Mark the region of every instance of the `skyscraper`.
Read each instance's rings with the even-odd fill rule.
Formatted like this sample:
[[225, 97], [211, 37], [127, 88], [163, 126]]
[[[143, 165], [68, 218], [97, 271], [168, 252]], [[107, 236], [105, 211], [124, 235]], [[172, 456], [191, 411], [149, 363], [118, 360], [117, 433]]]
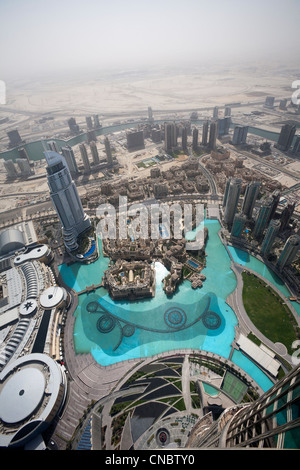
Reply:
[[11, 160], [4, 160], [4, 166], [7, 172], [8, 179], [9, 178], [14, 178], [18, 176], [18, 173], [13, 161]]
[[68, 121], [68, 125], [70, 130], [73, 135], [79, 134], [80, 130], [80, 129], [76, 122], [75, 118], [70, 118]]
[[276, 146], [279, 150], [286, 151], [291, 147], [293, 139], [295, 135], [296, 130], [296, 126], [294, 125], [286, 124], [282, 126], [280, 134]]
[[97, 165], [98, 165], [100, 161], [97, 146], [95, 141], [91, 141], [90, 143], [90, 147], [94, 164]]
[[224, 213], [224, 220], [227, 225], [231, 228], [238, 204], [241, 190], [241, 185], [242, 181], [240, 179], [234, 178], [230, 180], [226, 202]]
[[218, 106], [215, 106], [213, 110], [213, 119], [218, 119], [219, 110]]
[[105, 150], [107, 158], [107, 162], [110, 167], [111, 165], [112, 167], [113, 163], [111, 148], [110, 143], [108, 137], [106, 136], [104, 141], [105, 145]]
[[90, 131], [93, 127], [92, 117], [91, 116], [87, 116], [86, 119], [86, 120], [87, 127]]
[[202, 145], [207, 145], [208, 141], [208, 132], [209, 124], [208, 120], [207, 120], [203, 122], [202, 135]]
[[15, 130], [7, 131], [7, 135], [9, 139], [9, 148], [16, 147], [24, 142], [21, 138], [18, 130], [16, 128]]
[[193, 133], [192, 146], [193, 150], [197, 150], [198, 148], [198, 133], [199, 133], [197, 128], [195, 128], [193, 129]]
[[212, 121], [210, 125], [209, 145], [210, 150], [215, 150], [216, 148], [216, 141], [218, 133], [218, 122], [216, 121]]
[[227, 106], [225, 106], [225, 110], [224, 115], [225, 117], [230, 116], [231, 116], [231, 107]]
[[295, 207], [295, 203], [291, 204], [292, 203], [289, 203], [282, 212], [280, 220], [281, 220], [280, 232], [281, 231], [282, 232], [287, 229], [294, 211]]
[[50, 191], [50, 196], [61, 223], [64, 242], [66, 249], [71, 252], [77, 249], [78, 245], [77, 241], [79, 236], [86, 231], [90, 229], [91, 225], [89, 217], [84, 212], [76, 187], [73, 181], [68, 167], [62, 155], [52, 151], [44, 152], [48, 166], [46, 167], [47, 173], [48, 184]]
[[299, 411], [300, 397], [300, 389], [299, 385], [300, 375], [300, 365], [292, 369], [289, 373], [253, 402], [242, 403], [226, 408], [218, 418], [209, 425], [207, 417], [205, 425], [201, 426], [201, 418], [191, 432], [186, 448], [206, 449], [227, 448], [255, 448], [300, 449], [300, 415]]
[[182, 149], [185, 150], [187, 149], [187, 128], [185, 127], [183, 127], [182, 132]]
[[269, 255], [276, 237], [279, 231], [280, 225], [280, 221], [278, 220], [272, 219], [274, 220], [271, 220], [268, 227], [264, 238], [261, 246], [261, 250], [262, 254], [266, 257]]
[[256, 219], [253, 232], [254, 237], [258, 239], [261, 238], [268, 223], [269, 217], [269, 215], [272, 209], [272, 202], [273, 202], [271, 198], [268, 198], [267, 200], [263, 202], [261, 206], [257, 216]]
[[77, 164], [74, 153], [72, 149], [69, 145], [64, 146], [66, 147], [61, 147], [61, 152], [65, 159], [70, 172], [72, 176], [74, 176], [78, 174], [79, 172]]
[[33, 174], [34, 173], [31, 169], [29, 162], [25, 159], [21, 158], [17, 159], [16, 160], [16, 164], [18, 165], [21, 172], [21, 176], [27, 177]]
[[244, 230], [247, 219], [247, 217], [242, 213], [238, 213], [240, 214], [235, 214], [233, 221], [231, 232], [231, 235], [234, 237], [241, 237], [243, 230]]
[[300, 248], [300, 239], [299, 235], [291, 235], [286, 242], [277, 262], [278, 267], [280, 271], [284, 269], [285, 266], [289, 266], [296, 259], [298, 252]]
[[238, 125], [239, 126], [235, 126], [234, 130], [233, 137], [232, 141], [233, 145], [238, 145], [245, 144], [246, 142], [248, 130], [248, 126], [244, 126]]
[[274, 218], [276, 212], [280, 199], [280, 192], [279, 190], [275, 190], [271, 195], [272, 201], [272, 208], [269, 217], [269, 221]]
[[251, 182], [251, 183], [247, 185], [243, 202], [242, 211], [247, 217], [249, 219], [251, 219], [256, 200], [258, 196], [260, 187], [260, 182]]
[[231, 118], [232, 117], [228, 116], [220, 119], [218, 119], [218, 135], [219, 137], [223, 136], [228, 135], [231, 122]]
[[90, 165], [88, 156], [86, 148], [84, 144], [85, 143], [83, 143], [79, 145], [79, 147], [83, 163], [84, 167], [84, 171], [87, 173], [90, 172]]

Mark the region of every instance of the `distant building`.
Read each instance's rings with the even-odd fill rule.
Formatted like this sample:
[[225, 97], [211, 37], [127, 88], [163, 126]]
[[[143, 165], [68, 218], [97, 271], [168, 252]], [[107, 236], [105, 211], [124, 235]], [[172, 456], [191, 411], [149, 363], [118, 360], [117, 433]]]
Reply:
[[213, 120], [218, 119], [219, 110], [218, 106], [215, 106], [213, 110]]
[[103, 127], [102, 126], [99, 121], [99, 117], [98, 115], [94, 115], [93, 117], [94, 123], [94, 127], [95, 129], [99, 128]]
[[260, 187], [261, 186], [260, 182], [253, 182], [249, 184], [248, 184], [246, 189], [242, 208], [242, 212], [245, 214], [248, 219], [251, 219], [256, 200], [258, 196]]
[[84, 143], [83, 143], [79, 145], [80, 152], [82, 160], [84, 166], [84, 170], [86, 173], [90, 172], [90, 165], [87, 151]]
[[193, 129], [192, 140], [192, 146], [193, 150], [197, 150], [198, 148], [198, 129], [196, 128]]
[[292, 144], [295, 134], [296, 130], [296, 126], [288, 124], [286, 124], [282, 126], [281, 130], [276, 147], [280, 150], [285, 151], [289, 150]]
[[111, 148], [109, 140], [107, 136], [106, 135], [104, 142], [105, 146], [105, 150], [107, 158], [107, 162], [109, 166], [111, 166], [113, 165], [113, 161]]
[[264, 106], [268, 108], [272, 108], [274, 107], [275, 97], [271, 96], [267, 96], [265, 102]]
[[295, 203], [291, 204], [289, 203], [282, 212], [280, 220], [281, 222], [280, 231], [282, 232], [287, 229], [294, 211], [295, 207]]
[[248, 130], [248, 126], [243, 126], [237, 125], [239, 126], [235, 126], [234, 130], [233, 137], [232, 141], [233, 145], [241, 145], [246, 143], [247, 136]]
[[286, 110], [287, 104], [287, 99], [282, 99], [284, 100], [280, 100], [279, 107], [279, 109], [284, 110]]
[[68, 125], [72, 135], [76, 135], [80, 133], [80, 129], [76, 122], [75, 118], [71, 118], [69, 119], [68, 120]]
[[18, 159], [16, 159], [16, 163], [19, 167], [21, 174], [21, 176], [26, 177], [27, 177], [33, 174], [34, 173], [31, 168], [29, 163], [26, 159], [20, 158]]
[[266, 257], [269, 255], [276, 237], [279, 232], [280, 225], [280, 221], [278, 220], [272, 219], [274, 220], [271, 220], [268, 227], [264, 238], [261, 246], [261, 250], [262, 254]]
[[9, 139], [9, 148], [17, 147], [18, 146], [24, 143], [24, 142], [21, 138], [19, 133], [18, 130], [14, 129], [16, 130], [7, 131], [7, 135]]
[[90, 148], [92, 155], [93, 161], [95, 165], [98, 165], [100, 161], [98, 151], [97, 146], [95, 141], [91, 141], [90, 144]]
[[224, 220], [227, 225], [231, 228], [238, 204], [241, 190], [241, 185], [242, 181], [240, 179], [234, 178], [230, 180], [229, 185], [227, 189], [227, 193], [226, 202], [224, 213]]
[[208, 142], [208, 137], [209, 121], [207, 120], [203, 122], [202, 135], [202, 145], [206, 146]]
[[153, 112], [151, 107], [148, 107], [148, 119], [151, 123], [153, 120]]
[[210, 125], [209, 144], [210, 151], [211, 150], [215, 150], [216, 148], [216, 143], [218, 132], [218, 122], [216, 121], [212, 121]]
[[293, 154], [298, 157], [300, 157], [300, 135], [298, 135], [295, 140], [295, 142], [292, 150], [292, 154]]
[[59, 149], [57, 144], [56, 141], [52, 140], [54, 141], [48, 141], [47, 144], [49, 148], [49, 150], [59, 153]]
[[225, 106], [225, 110], [224, 115], [226, 117], [231, 116], [231, 107], [227, 106]]
[[96, 142], [97, 138], [96, 131], [94, 130], [88, 130], [86, 134], [87, 138], [87, 142], [90, 144], [92, 141]]
[[221, 137], [229, 134], [229, 132], [231, 121], [231, 117], [229, 116], [226, 117], [218, 119], [218, 137]]
[[143, 130], [139, 130], [137, 131], [133, 131], [129, 132], [126, 134], [127, 140], [127, 147], [129, 151], [133, 151], [146, 148], [145, 147]]
[[74, 153], [71, 147], [67, 145], [65, 147], [61, 147], [61, 152], [65, 159], [71, 174], [73, 176], [77, 175], [79, 172], [77, 164]]
[[183, 150], [187, 150], [187, 129], [185, 126], [182, 130], [182, 148]]
[[79, 236], [86, 231], [90, 229], [91, 225], [89, 217], [85, 214], [75, 185], [73, 181], [68, 167], [64, 159], [59, 153], [49, 151], [44, 153], [48, 164], [47, 169], [48, 186], [50, 190], [50, 196], [61, 223], [64, 242], [66, 249], [71, 252], [77, 249], [78, 245], [77, 241]]
[[25, 148], [20, 148], [18, 149], [19, 157], [27, 160], [30, 165], [30, 160], [27, 152]]
[[284, 269], [285, 266], [288, 266], [294, 262], [298, 254], [300, 247], [300, 239], [299, 235], [293, 235], [288, 238], [280, 255], [278, 260], [277, 265], [280, 271]]
[[11, 160], [4, 160], [4, 166], [6, 170], [8, 179], [9, 178], [15, 178], [18, 176], [18, 172], [13, 161]]
[[87, 128], [90, 130], [93, 129], [93, 125], [92, 118], [91, 116], [87, 116], [86, 119]]
[[280, 199], [280, 192], [279, 190], [275, 190], [271, 195], [272, 201], [272, 208], [270, 213], [268, 222], [272, 219], [274, 218], [276, 212]]

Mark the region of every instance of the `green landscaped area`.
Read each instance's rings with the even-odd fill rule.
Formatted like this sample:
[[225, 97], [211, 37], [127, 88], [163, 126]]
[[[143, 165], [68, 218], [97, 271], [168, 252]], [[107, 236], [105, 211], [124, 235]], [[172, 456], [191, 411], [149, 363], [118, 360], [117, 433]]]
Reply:
[[300, 330], [290, 310], [279, 295], [267, 284], [253, 274], [242, 272], [243, 282], [243, 301], [246, 312], [253, 323], [266, 337], [275, 343], [279, 342], [285, 345], [289, 354], [293, 354], [292, 343], [300, 337]]

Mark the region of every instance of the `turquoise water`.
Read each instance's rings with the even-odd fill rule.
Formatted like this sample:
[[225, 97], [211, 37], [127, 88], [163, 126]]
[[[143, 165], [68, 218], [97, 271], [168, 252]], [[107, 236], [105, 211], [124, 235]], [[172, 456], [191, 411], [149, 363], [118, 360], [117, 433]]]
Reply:
[[212, 396], [217, 396], [220, 392], [220, 391], [211, 385], [207, 383], [203, 382], [202, 383], [203, 387], [206, 393]]
[[[251, 269], [256, 272], [262, 276], [270, 282], [284, 295], [288, 298], [292, 295], [282, 280], [269, 268], [262, 262], [246, 252], [246, 251], [231, 246], [227, 246], [230, 252], [234, 261], [242, 265]], [[297, 312], [300, 317], [300, 304], [294, 301], [290, 302]]]
[[261, 369], [257, 366], [247, 357], [240, 351], [234, 349], [232, 356], [231, 361], [250, 375], [257, 384], [261, 387], [263, 391], [267, 391], [273, 386], [273, 382], [263, 373]]
[[[174, 295], [168, 299], [162, 288], [162, 280], [168, 273], [167, 269], [159, 262], [154, 263], [156, 280], [155, 297], [132, 302], [124, 300], [113, 301], [103, 287], [91, 293], [80, 295], [78, 307], [75, 312], [74, 343], [76, 353], [91, 353], [98, 363], [105, 366], [126, 360], [152, 356], [159, 353], [179, 349], [195, 349], [208, 351], [229, 358], [237, 320], [234, 312], [226, 302], [226, 298], [236, 287], [236, 278], [231, 268], [231, 260], [218, 235], [221, 226], [217, 220], [205, 220], [209, 235], [206, 247], [207, 265], [202, 271], [206, 278], [201, 289], [192, 289], [189, 281], [183, 281]], [[103, 256], [101, 239], [98, 242], [100, 255], [97, 261], [88, 265], [74, 264], [69, 266], [61, 265], [59, 269], [65, 283], [78, 292], [84, 289], [88, 285], [101, 283], [103, 271], [107, 269], [109, 260]], [[262, 388], [273, 385], [268, 379], [265, 383], [264, 375], [254, 363], [245, 361], [246, 370]], [[194, 231], [185, 237], [191, 239]]]

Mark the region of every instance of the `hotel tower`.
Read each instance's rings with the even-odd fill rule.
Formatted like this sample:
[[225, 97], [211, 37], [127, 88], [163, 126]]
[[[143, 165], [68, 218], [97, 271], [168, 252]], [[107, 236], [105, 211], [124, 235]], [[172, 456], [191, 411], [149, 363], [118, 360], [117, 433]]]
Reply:
[[62, 225], [63, 238], [66, 249], [71, 252], [76, 250], [78, 246], [77, 240], [80, 235], [88, 230], [91, 226], [90, 219], [84, 212], [76, 187], [72, 178], [64, 157], [56, 152], [50, 151], [44, 152], [48, 164], [47, 171], [48, 185], [50, 189], [50, 195], [51, 199]]

